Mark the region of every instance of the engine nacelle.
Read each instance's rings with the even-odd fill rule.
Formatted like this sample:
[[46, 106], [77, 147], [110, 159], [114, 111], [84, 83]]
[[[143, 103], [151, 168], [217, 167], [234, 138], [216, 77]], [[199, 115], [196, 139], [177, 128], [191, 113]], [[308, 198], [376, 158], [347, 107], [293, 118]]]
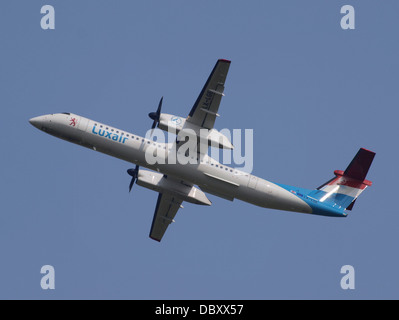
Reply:
[[229, 139], [224, 135], [215, 129], [208, 130], [200, 127], [191, 123], [185, 119], [174, 115], [167, 114], [161, 113], [158, 127], [162, 130], [167, 131], [178, 134], [178, 136], [180, 132], [180, 137], [188, 136], [190, 138], [207, 140], [209, 146], [217, 147], [223, 149], [227, 149], [231, 150], [234, 148]]
[[161, 112], [158, 126], [161, 130], [168, 131], [174, 133], [178, 133], [184, 127], [186, 120], [184, 118], [169, 114], [162, 113]]
[[205, 193], [196, 187], [187, 185], [176, 179], [171, 178], [169, 179], [162, 174], [155, 172], [140, 169], [138, 173], [137, 185], [162, 193], [166, 192], [173, 195], [178, 197], [185, 201], [195, 204], [206, 205], [211, 205], [210, 200], [206, 197]]

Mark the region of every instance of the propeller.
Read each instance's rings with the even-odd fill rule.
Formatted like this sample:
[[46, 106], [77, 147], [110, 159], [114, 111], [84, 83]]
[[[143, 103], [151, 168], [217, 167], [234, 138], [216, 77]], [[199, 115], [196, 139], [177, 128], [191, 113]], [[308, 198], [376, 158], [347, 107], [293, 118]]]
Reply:
[[127, 172], [132, 178], [129, 186], [129, 192], [130, 192], [134, 184], [137, 181], [138, 177], [139, 167], [140, 166], [136, 165], [135, 169], [128, 169]]
[[147, 115], [154, 121], [152, 125], [152, 129], [153, 129], [157, 126], [157, 122], [158, 124], [160, 120], [161, 108], [162, 108], [163, 96], [160, 100], [158, 107], [156, 112], [152, 112]]

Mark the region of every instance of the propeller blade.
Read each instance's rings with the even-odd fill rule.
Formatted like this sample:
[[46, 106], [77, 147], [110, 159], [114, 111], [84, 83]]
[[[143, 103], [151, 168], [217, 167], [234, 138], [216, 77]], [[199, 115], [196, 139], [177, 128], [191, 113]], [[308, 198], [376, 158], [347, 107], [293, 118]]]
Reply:
[[129, 187], [129, 192], [131, 192], [131, 190], [134, 184], [135, 179], [133, 178], [132, 177]]
[[159, 103], [157, 111], [158, 118], [160, 116], [162, 104], [163, 102], [163, 96], [162, 96]]
[[136, 165], [135, 169], [128, 169], [127, 172], [132, 178], [130, 183], [129, 186], [129, 192], [130, 192], [134, 184], [137, 181], [138, 177], [139, 167], [140, 166]]
[[156, 112], [152, 112], [148, 114], [149, 118], [150, 118], [154, 121], [151, 128], [154, 130], [157, 125], [158, 122], [159, 124], [161, 111], [163, 101], [163, 97], [161, 97], [158, 107]]

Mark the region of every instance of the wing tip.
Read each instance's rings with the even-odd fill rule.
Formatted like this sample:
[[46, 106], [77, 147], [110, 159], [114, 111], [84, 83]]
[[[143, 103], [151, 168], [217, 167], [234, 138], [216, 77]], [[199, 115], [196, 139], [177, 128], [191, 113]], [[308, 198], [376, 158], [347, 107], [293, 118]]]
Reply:
[[218, 61], [220, 62], [231, 63], [231, 61], [226, 59], [219, 59]]

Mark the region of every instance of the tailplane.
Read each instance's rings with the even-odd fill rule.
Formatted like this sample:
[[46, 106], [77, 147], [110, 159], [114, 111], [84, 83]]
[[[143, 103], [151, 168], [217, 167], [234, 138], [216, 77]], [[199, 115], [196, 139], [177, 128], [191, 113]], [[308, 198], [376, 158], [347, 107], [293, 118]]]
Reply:
[[367, 187], [372, 185], [371, 181], [365, 179], [375, 155], [375, 153], [366, 149], [361, 148], [358, 152], [345, 171], [338, 170], [334, 171], [335, 177], [324, 184], [309, 194], [312, 197], [318, 199], [319, 202], [348, 211], [352, 210], [356, 200], [359, 196]]

